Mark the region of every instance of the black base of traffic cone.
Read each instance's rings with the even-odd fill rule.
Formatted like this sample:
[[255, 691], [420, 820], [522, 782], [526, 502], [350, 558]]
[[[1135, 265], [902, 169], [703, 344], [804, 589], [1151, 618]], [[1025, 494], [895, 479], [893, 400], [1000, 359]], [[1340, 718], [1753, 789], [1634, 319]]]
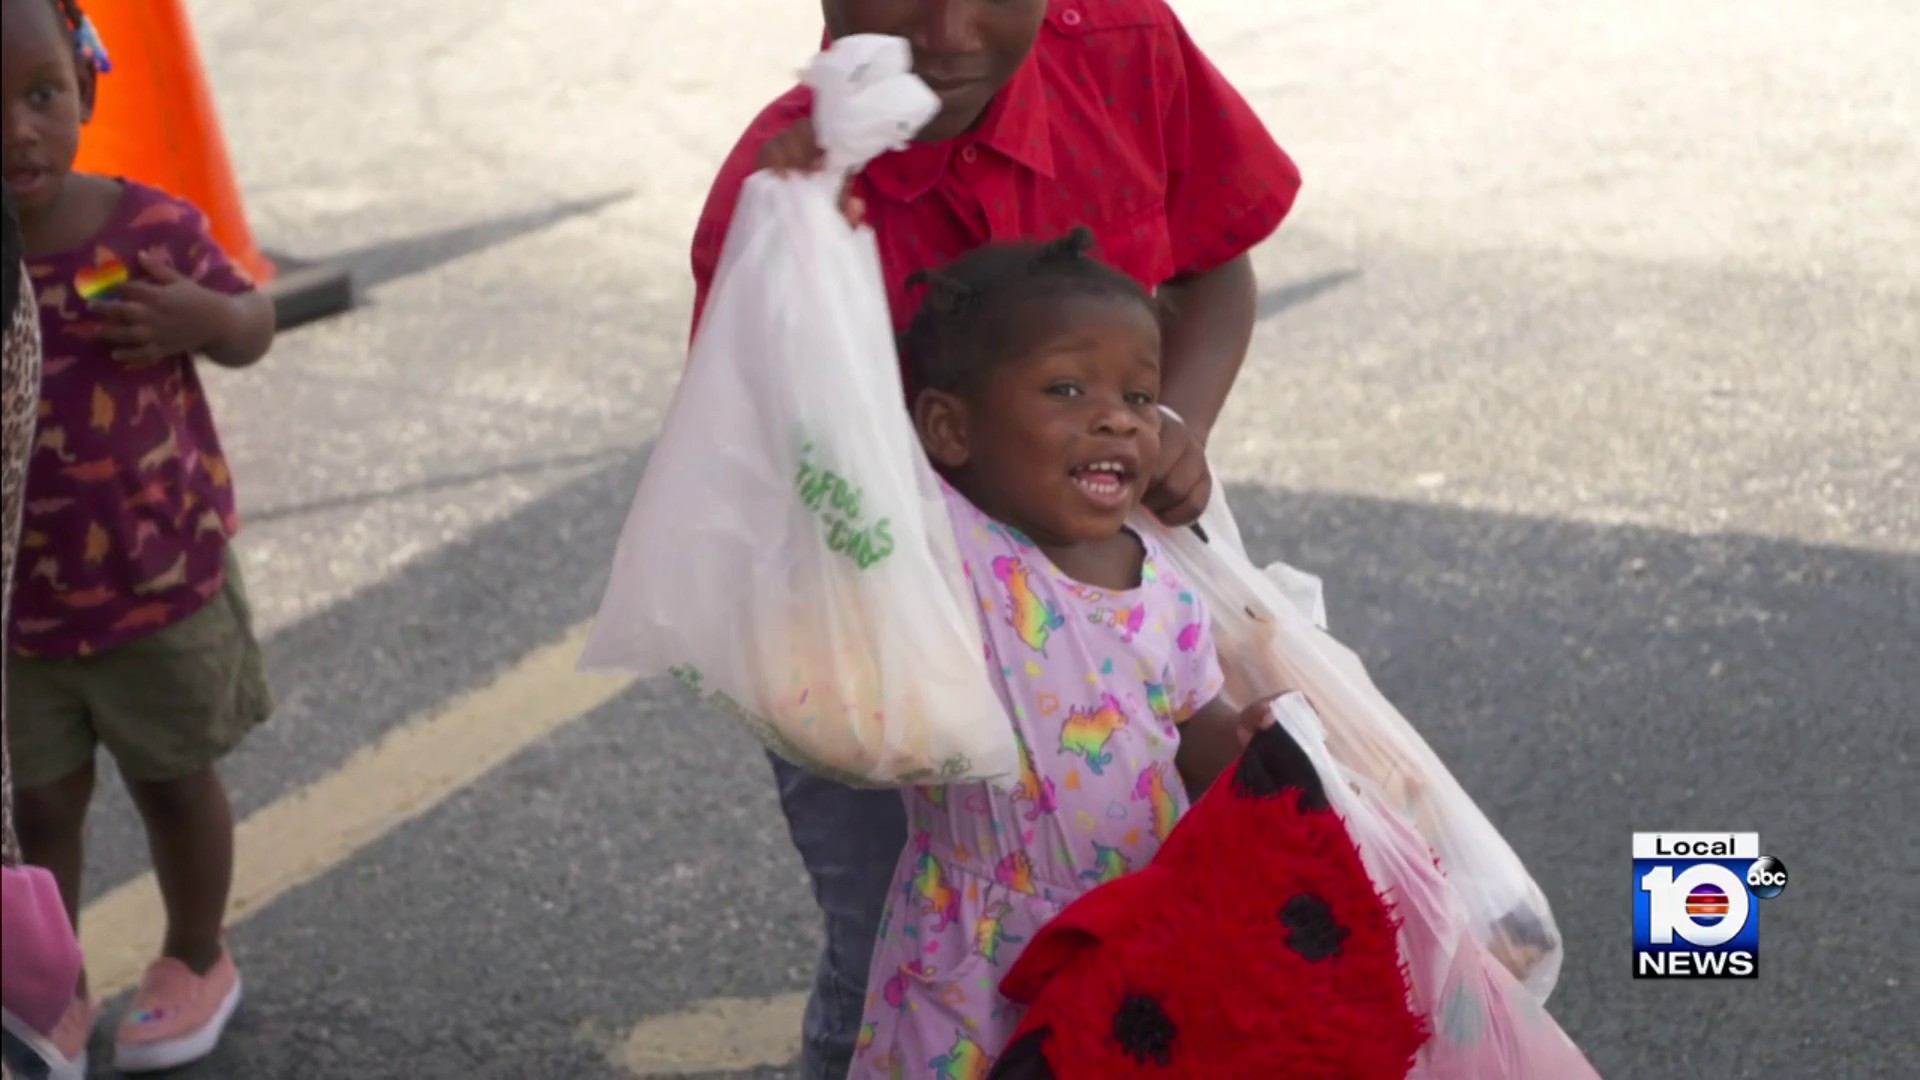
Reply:
[[356, 299], [351, 271], [344, 267], [323, 263], [306, 263], [288, 256], [269, 254], [276, 267], [275, 278], [264, 290], [274, 303], [278, 328], [285, 330], [350, 310], [355, 305]]

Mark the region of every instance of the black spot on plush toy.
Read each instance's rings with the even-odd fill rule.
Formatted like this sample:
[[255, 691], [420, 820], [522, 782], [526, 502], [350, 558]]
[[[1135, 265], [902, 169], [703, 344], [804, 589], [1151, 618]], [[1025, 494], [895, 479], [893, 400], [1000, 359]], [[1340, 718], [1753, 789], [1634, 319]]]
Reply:
[[1411, 1012], [1392, 916], [1366, 873], [1354, 843], [1334, 813], [1309, 758], [1277, 725], [1257, 734], [1236, 768], [1189, 812], [1148, 867], [1083, 895], [1040, 931], [1002, 983], [1002, 992], [1029, 1010], [990, 1076], [992, 1080], [1119, 1080], [1146, 1078], [1381, 1080], [1406, 1077], [1427, 1035], [1425, 1023]]

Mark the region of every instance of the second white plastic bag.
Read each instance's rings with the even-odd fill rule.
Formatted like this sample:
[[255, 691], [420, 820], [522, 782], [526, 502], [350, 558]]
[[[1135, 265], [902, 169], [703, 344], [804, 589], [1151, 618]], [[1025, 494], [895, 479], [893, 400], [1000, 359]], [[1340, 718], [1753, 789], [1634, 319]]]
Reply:
[[1280, 563], [1262, 572], [1250, 562], [1224, 496], [1217, 490], [1200, 523], [1205, 541], [1188, 529], [1170, 529], [1143, 521], [1212, 612], [1215, 643], [1226, 679], [1226, 698], [1238, 707], [1285, 690], [1301, 690], [1325, 724], [1327, 748], [1341, 765], [1368, 779], [1431, 847], [1460, 901], [1469, 930], [1542, 1003], [1549, 997], [1563, 960], [1562, 941], [1546, 898], [1516, 854], [1410, 722], [1376, 687], [1358, 656], [1325, 631], [1325, 615], [1318, 579]]
[[910, 48], [901, 38], [854, 36], [838, 40], [810, 69], [816, 131], [829, 159], [821, 174], [781, 178], [763, 172], [748, 179], [739, 199], [698, 334], [629, 515], [583, 661], [585, 668], [674, 675], [743, 720], [764, 745], [799, 765], [849, 784], [887, 786], [994, 778], [1018, 768], [1012, 728], [988, 678], [983, 639], [941, 491], [908, 419], [876, 245], [870, 231], [849, 229], [835, 203], [846, 173], [909, 137], [937, 111], [937, 98], [911, 74]]
[[1411, 1008], [1427, 1018], [1432, 1034], [1419, 1053], [1408, 1080], [1597, 1080], [1597, 1072], [1556, 1022], [1475, 934], [1463, 897], [1446, 874], [1435, 867], [1428, 844], [1368, 776], [1337, 760], [1331, 730], [1301, 696], [1289, 695], [1274, 705], [1274, 717], [1309, 757], [1323, 781], [1330, 806], [1341, 817], [1369, 875], [1389, 905], [1398, 924], [1397, 939], [1408, 980]]

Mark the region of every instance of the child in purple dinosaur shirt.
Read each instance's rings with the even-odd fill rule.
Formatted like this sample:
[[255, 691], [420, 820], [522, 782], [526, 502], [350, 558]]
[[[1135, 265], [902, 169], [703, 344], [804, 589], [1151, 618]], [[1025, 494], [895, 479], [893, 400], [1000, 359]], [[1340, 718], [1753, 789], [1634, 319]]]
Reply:
[[[265, 355], [275, 331], [274, 307], [220, 251], [198, 209], [151, 187], [72, 169], [106, 55], [75, 0], [2, 0], [5, 180], [15, 198], [44, 338], [44, 365], [6, 657], [8, 734], [16, 784], [17, 826], [25, 860], [53, 871], [69, 912], [79, 911], [85, 820], [101, 743], [112, 753], [145, 824], [168, 919], [161, 954], [149, 968], [114, 1041], [122, 1072], [173, 1068], [211, 1053], [240, 998], [240, 981], [221, 934], [233, 867], [234, 820], [216, 765], [272, 709], [261, 654], [229, 541], [237, 526], [232, 480], [195, 366], [196, 354], [228, 367], [246, 367]], [[82, 1057], [98, 1009], [82, 978], [53, 1042], [69, 1059]]]

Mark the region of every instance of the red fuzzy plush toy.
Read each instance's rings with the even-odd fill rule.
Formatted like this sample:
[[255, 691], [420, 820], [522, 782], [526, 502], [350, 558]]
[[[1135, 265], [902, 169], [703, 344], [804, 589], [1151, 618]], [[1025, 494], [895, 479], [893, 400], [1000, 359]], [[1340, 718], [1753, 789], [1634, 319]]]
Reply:
[[1396, 943], [1396, 922], [1365, 871], [1353, 840], [1330, 808], [1313, 764], [1285, 731], [1275, 725], [1256, 734], [1238, 765], [1189, 812], [1148, 867], [1087, 893], [1045, 926], [1004, 979], [1001, 991], [1030, 1010], [990, 1075], [991, 1080], [1059, 1080], [1331, 1078], [1369, 1080], [1406, 1077], [1428, 1033], [1424, 1021], [1409, 1010], [1409, 990]]

